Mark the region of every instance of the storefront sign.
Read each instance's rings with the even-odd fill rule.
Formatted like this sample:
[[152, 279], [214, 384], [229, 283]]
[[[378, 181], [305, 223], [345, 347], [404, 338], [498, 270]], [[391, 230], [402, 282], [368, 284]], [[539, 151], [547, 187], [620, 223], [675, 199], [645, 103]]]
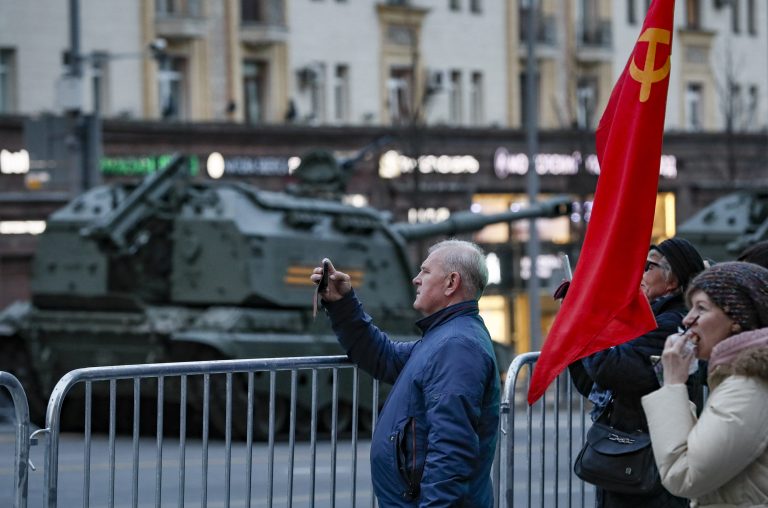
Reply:
[[0, 151], [0, 173], [5, 174], [24, 174], [30, 171], [30, 160], [28, 151], [24, 149], [14, 152], [4, 149]]
[[[576, 175], [583, 160], [584, 169], [590, 174], [599, 175], [600, 167], [596, 154], [590, 154], [583, 157], [581, 153], [577, 151], [570, 155], [564, 154], [537, 154], [535, 163], [537, 175]], [[527, 175], [529, 164], [528, 156], [523, 153], [510, 153], [505, 147], [501, 147], [496, 150], [494, 157], [494, 172], [500, 180], [512, 175]], [[660, 175], [666, 178], [677, 178], [676, 156], [671, 155], [662, 155], [660, 165]]]
[[479, 161], [475, 157], [467, 155], [439, 155], [424, 155], [416, 159], [403, 155], [391, 149], [382, 155], [379, 162], [379, 177], [389, 179], [397, 178], [403, 174], [412, 173], [418, 165], [420, 173], [427, 174], [431, 173], [448, 174], [474, 174], [478, 172], [480, 167]]
[[[173, 155], [160, 155], [158, 156], [134, 157], [105, 157], [101, 159], [100, 167], [103, 174], [124, 175], [145, 175], [157, 172], [172, 160]], [[196, 174], [199, 170], [199, 159], [195, 156], [190, 156], [189, 161], [191, 174]]]
[[224, 157], [220, 152], [213, 152], [207, 157], [206, 170], [210, 178], [217, 179], [226, 175], [231, 176], [278, 176], [291, 174], [299, 165], [302, 160], [298, 157], [260, 156], [232, 156]]
[[0, 234], [5, 235], [12, 235], [25, 234], [36, 235], [41, 233], [45, 230], [46, 222], [38, 220], [29, 220], [27, 221], [0, 221]]

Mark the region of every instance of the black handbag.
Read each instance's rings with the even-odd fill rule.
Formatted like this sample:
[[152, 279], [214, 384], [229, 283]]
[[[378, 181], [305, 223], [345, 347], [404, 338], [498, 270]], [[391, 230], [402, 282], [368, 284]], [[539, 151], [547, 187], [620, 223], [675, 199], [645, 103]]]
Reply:
[[649, 433], [640, 431], [630, 432], [621, 431], [596, 420], [588, 431], [584, 445], [574, 464], [574, 473], [584, 481], [608, 491], [641, 495], [651, 494], [661, 488], [660, 478], [653, 454]]

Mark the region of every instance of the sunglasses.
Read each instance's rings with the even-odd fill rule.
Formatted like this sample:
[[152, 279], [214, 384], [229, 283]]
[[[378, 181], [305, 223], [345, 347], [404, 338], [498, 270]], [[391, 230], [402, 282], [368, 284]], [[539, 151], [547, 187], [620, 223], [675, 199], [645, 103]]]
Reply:
[[644, 272], [648, 272], [650, 269], [654, 268], [663, 269], [664, 267], [659, 263], [653, 261], [647, 260], [644, 267]]

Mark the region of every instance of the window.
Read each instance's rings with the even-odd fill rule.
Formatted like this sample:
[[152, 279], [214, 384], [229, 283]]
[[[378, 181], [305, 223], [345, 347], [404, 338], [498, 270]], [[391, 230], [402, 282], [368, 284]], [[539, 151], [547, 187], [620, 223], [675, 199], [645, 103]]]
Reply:
[[167, 56], [159, 61], [159, 68], [158, 75], [160, 114], [161, 118], [166, 119], [180, 119], [184, 118], [186, 106], [185, 85], [185, 77], [186, 61], [183, 57]]
[[731, 13], [732, 31], [736, 34], [740, 33], [740, 19], [739, 0], [731, 0], [730, 5], [731, 3]]
[[155, 13], [161, 16], [181, 16], [198, 17], [202, 16], [201, 0], [156, 0], [155, 5]]
[[336, 66], [335, 73], [334, 89], [335, 109], [335, 120], [342, 122], [349, 120], [349, 102], [350, 98], [349, 85], [349, 69], [347, 65], [340, 65], [342, 64]]
[[598, 80], [594, 77], [583, 77], [579, 79], [577, 86], [577, 119], [576, 117], [577, 126], [581, 129], [591, 129], [595, 120], [593, 119], [597, 95], [597, 86]]
[[635, 25], [637, 22], [636, 9], [635, 0], [627, 0], [627, 21], [629, 25]]
[[473, 72], [471, 76], [471, 88], [470, 92], [471, 110], [471, 121], [473, 125], [481, 125], [484, 121], [484, 105], [483, 82], [483, 74], [480, 72]]
[[462, 87], [462, 80], [461, 71], [455, 70], [450, 72], [450, 82], [449, 115], [450, 121], [456, 124], [460, 124], [462, 121], [462, 111], [463, 107], [462, 100], [462, 96], [463, 92]]
[[478, 14], [482, 12], [482, 0], [470, 0], [470, 12]]
[[756, 116], [759, 111], [759, 89], [757, 85], [751, 85], [749, 88], [749, 94], [747, 112], [745, 120], [745, 129], [752, 130], [756, 128]]
[[413, 103], [412, 90], [412, 73], [410, 68], [406, 67], [404, 68], [391, 68], [390, 72], [390, 76], [387, 82], [388, 98], [388, 108], [390, 120], [393, 124], [403, 124], [409, 122], [411, 118], [411, 104]]
[[736, 83], [732, 83], [730, 87], [730, 92], [728, 108], [728, 114], [730, 121], [731, 128], [735, 128], [739, 122], [743, 120], [742, 86]]
[[267, 62], [256, 60], [245, 60], [243, 67], [243, 76], [244, 108], [245, 122], [251, 124], [261, 123], [266, 121], [267, 90], [268, 78], [268, 66]]
[[756, 9], [755, 0], [747, 0], [747, 15], [748, 33], [751, 35], [757, 35], [757, 14]]
[[326, 121], [326, 66], [322, 63], [318, 63], [310, 67], [314, 75], [310, 82], [310, 114], [308, 119], [312, 123], [320, 123]]
[[283, 0], [241, 0], [241, 23], [247, 23], [277, 24], [280, 25], [284, 24], [284, 11]]
[[449, 0], [449, 6], [450, 10], [455, 11], [461, 10], [460, 9], [460, 0]]
[[14, 50], [6, 49], [0, 49], [0, 113], [12, 113], [15, 109], [15, 57]]
[[257, 23], [265, 21], [265, 12], [263, 2], [260, 0], [241, 0], [241, 21], [244, 23]]
[[703, 127], [703, 86], [699, 83], [688, 83], [686, 90], [685, 102], [686, 116], [686, 128], [691, 131], [700, 131]]
[[686, 9], [685, 13], [686, 17], [686, 28], [693, 30], [701, 29], [701, 6], [699, 0], [686, 0]]

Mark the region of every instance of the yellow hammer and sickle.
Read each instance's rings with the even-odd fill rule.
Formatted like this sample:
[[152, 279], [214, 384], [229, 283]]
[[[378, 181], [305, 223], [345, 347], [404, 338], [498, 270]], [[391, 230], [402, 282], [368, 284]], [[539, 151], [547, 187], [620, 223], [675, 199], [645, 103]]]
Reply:
[[639, 41], [649, 42], [649, 44], [643, 69], [638, 68], [633, 58], [630, 68], [630, 74], [633, 79], [641, 83], [640, 102], [645, 102], [649, 99], [652, 85], [654, 83], [662, 80], [670, 73], [670, 60], [669, 55], [664, 65], [658, 69], [654, 68], [657, 46], [657, 44], [670, 44], [670, 31], [658, 28], [649, 28], [640, 36]]

